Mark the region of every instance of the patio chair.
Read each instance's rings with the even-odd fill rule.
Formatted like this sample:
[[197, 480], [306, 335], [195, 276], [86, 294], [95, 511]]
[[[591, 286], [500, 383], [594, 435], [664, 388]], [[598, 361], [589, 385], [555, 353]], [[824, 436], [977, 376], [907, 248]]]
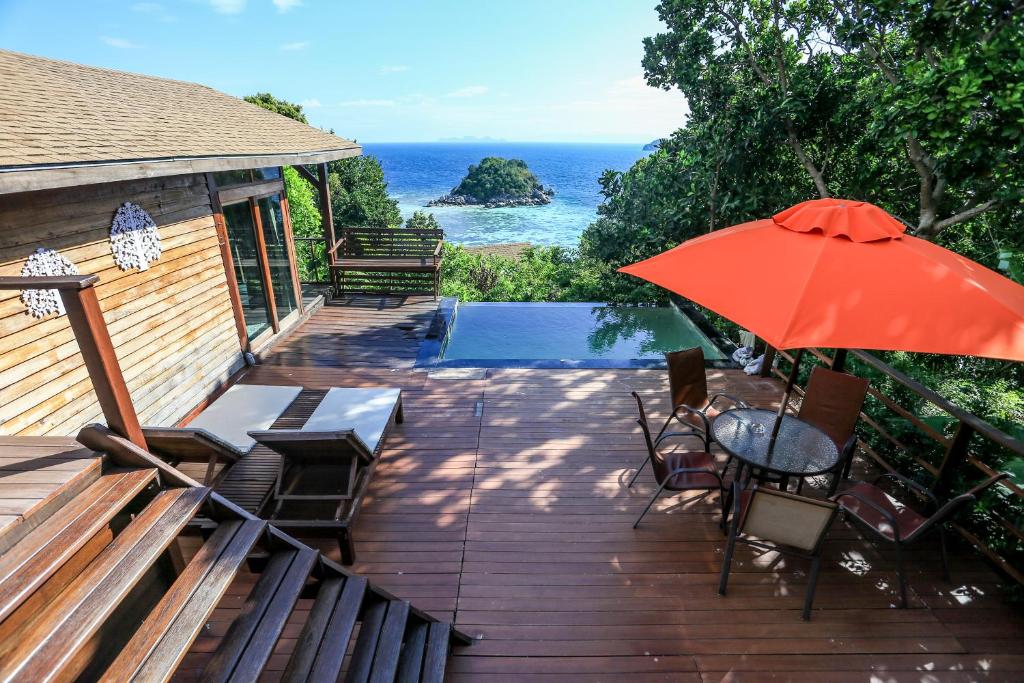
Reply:
[[[907, 607], [907, 589], [903, 548], [918, 541], [932, 530], [938, 532], [945, 579], [951, 580], [946, 548], [945, 525], [959, 512], [977, 500], [979, 494], [997, 482], [1010, 477], [1008, 473], [996, 474], [968, 491], [953, 498], [941, 505], [933, 492], [920, 484], [895, 472], [887, 472], [880, 475], [872, 483], [858, 482], [832, 498], [841, 506], [842, 511], [862, 528], [868, 529], [874, 536], [895, 546], [900, 589], [900, 608]], [[937, 510], [927, 518], [894, 498], [877, 484], [884, 479], [902, 485], [913, 494], [921, 495]]]
[[761, 549], [804, 558], [812, 561], [802, 615], [804, 621], [809, 620], [820, 568], [821, 545], [840, 507], [832, 501], [814, 499], [756, 485], [744, 491], [738, 482], [733, 482], [733, 494], [734, 512], [721, 573], [718, 593], [725, 596], [736, 542], [740, 542]]
[[[641, 468], [650, 460], [658, 487], [643, 511], [634, 523], [633, 528], [637, 527], [659, 496], [665, 491], [678, 492], [692, 490], [718, 491], [720, 500], [723, 506], [723, 525], [725, 516], [723, 483], [713, 457], [709, 451], [707, 437], [696, 431], [662, 433], [656, 440], [652, 440], [650, 429], [642, 402], [637, 392], [632, 392], [639, 411], [638, 423], [642, 430], [648, 454]], [[669, 440], [678, 437], [696, 438], [700, 444], [700, 450], [663, 453], [660, 447]]]
[[[840, 480], [848, 477], [857, 443], [855, 429], [870, 383], [864, 378], [827, 369], [819, 366], [812, 370], [797, 417], [819, 429], [832, 439], [839, 451], [840, 456], [833, 473], [828, 495], [833, 495], [837, 490]], [[801, 493], [803, 482], [801, 478], [796, 492]]]

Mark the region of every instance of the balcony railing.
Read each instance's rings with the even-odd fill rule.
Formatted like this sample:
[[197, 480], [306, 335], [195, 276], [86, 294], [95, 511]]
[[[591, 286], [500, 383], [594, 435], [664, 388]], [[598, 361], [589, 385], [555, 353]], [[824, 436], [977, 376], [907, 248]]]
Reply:
[[[1024, 458], [1024, 443], [977, 416], [953, 404], [942, 396], [873, 355], [860, 350], [840, 351], [830, 357], [820, 349], [807, 349], [818, 363], [867, 378], [871, 383], [858, 428], [860, 451], [884, 468], [915, 476], [931, 486], [940, 496], [965, 488], [964, 483], [994, 474], [1015, 458]], [[1021, 520], [1024, 516], [1024, 490], [1012, 480], [1003, 480], [993, 492], [977, 505], [970, 520], [955, 527], [960, 534], [1017, 582], [1024, 584], [1024, 534], [1021, 530]], [[803, 385], [811, 366], [809, 362], [794, 393], [803, 396]], [[788, 368], [773, 368], [772, 372], [784, 381], [788, 376]], [[794, 356], [779, 350], [778, 355], [791, 365]]]

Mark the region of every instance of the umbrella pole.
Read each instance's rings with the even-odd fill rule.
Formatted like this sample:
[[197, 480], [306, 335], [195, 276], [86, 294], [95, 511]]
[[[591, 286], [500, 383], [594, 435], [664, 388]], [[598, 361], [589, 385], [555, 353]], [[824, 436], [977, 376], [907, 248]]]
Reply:
[[798, 376], [799, 368], [804, 352], [803, 347], [796, 350], [793, 360], [791, 372], [788, 377], [786, 387], [771, 434], [768, 450], [768, 454], [772, 454], [781, 426], [783, 417], [787, 408], [790, 397]]

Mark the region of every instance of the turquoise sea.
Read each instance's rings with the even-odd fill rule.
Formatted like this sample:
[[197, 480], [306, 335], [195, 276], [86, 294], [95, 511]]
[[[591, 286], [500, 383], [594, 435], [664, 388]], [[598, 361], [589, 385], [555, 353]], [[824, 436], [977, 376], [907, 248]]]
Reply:
[[491, 209], [472, 207], [436, 207], [431, 209], [445, 229], [447, 241], [471, 245], [480, 245], [513, 242], [529, 242], [540, 245], [575, 246], [583, 229], [596, 218], [596, 208], [601, 200], [598, 179], [605, 169], [625, 170], [647, 153], [642, 150], [644, 144], [475, 143], [363, 143], [364, 153], [375, 156], [381, 161], [390, 194], [399, 200], [403, 216], [407, 217], [430, 201], [447, 193], [461, 180], [470, 165], [487, 156], [523, 159], [543, 185], [553, 187], [556, 193], [552, 203], [544, 206]]

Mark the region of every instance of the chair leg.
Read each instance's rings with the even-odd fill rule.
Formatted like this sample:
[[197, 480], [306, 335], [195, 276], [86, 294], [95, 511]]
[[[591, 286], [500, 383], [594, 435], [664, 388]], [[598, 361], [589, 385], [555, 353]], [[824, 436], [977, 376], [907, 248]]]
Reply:
[[342, 560], [342, 564], [347, 566], [355, 563], [355, 551], [352, 536], [347, 527], [338, 531], [338, 542]]
[[726, 595], [728, 578], [730, 573], [732, 560], [737, 537], [737, 531], [734, 527], [729, 535], [729, 539], [727, 543], [726, 550], [720, 575], [720, 581], [718, 591], [720, 595]]
[[630, 480], [627, 487], [631, 488], [640, 473], [646, 465], [650, 460], [650, 455], [648, 455], [637, 469], [636, 471]]
[[808, 586], [803, 611], [803, 620], [809, 621], [813, 600], [814, 599], [821, 561], [819, 556], [812, 557], [812, 563]]
[[907, 583], [906, 579], [904, 558], [901, 543], [895, 543], [896, 550], [897, 568], [900, 593], [900, 608], [907, 608]]
[[938, 531], [940, 542], [940, 549], [943, 566], [944, 577], [947, 582], [952, 582], [950, 567], [947, 550], [947, 546], [945, 530], [940, 523]]
[[632, 528], [636, 529], [640, 522], [647, 513], [653, 504], [660, 495], [664, 489], [664, 483], [658, 487], [658, 488], [652, 497], [643, 511], [634, 523]]
[[722, 470], [721, 475], [721, 479], [724, 481], [726, 478], [729, 468], [732, 464], [734, 459], [732, 456], [728, 456], [725, 465]]

